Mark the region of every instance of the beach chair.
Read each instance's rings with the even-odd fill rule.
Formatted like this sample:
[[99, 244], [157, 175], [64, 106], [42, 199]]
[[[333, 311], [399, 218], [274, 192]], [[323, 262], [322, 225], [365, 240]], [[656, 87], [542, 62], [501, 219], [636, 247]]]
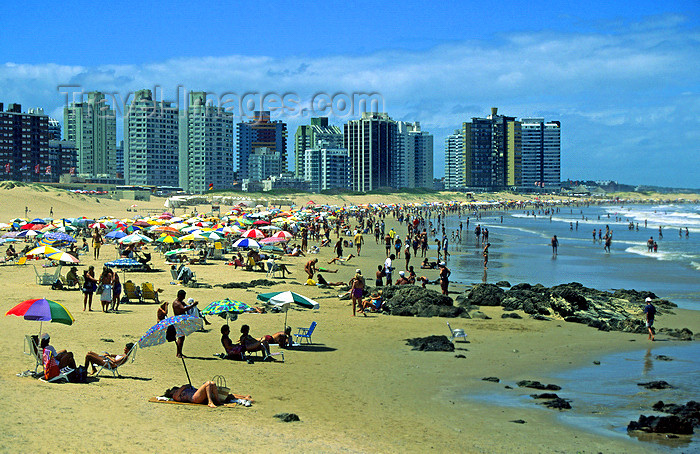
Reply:
[[214, 259], [219, 260], [223, 260], [224, 258], [223, 254], [224, 250], [221, 242], [215, 242], [214, 245], [211, 258]]
[[452, 329], [450, 324], [448, 321], [447, 324], [451, 334], [451, 341], [454, 342], [458, 338], [462, 338], [465, 342], [467, 338], [467, 334], [464, 331], [463, 329]]
[[267, 268], [267, 272], [266, 277], [273, 277], [274, 279], [275, 273], [282, 272], [280, 268], [276, 262], [272, 262], [268, 261], [266, 263]]
[[126, 281], [123, 285], [124, 296], [125, 295], [129, 301], [133, 301], [142, 302], [140, 289], [131, 281]]
[[56, 268], [56, 271], [53, 273], [46, 273], [48, 272], [39, 273], [35, 265], [33, 265], [35, 271], [36, 277], [36, 283], [40, 285], [51, 285], [59, 279], [61, 274], [62, 265], [59, 264]]
[[27, 257], [25, 256], [21, 257], [16, 261], [17, 262], [12, 264], [14, 265], [25, 265], [27, 260]]
[[309, 328], [305, 328], [301, 327], [297, 328], [298, 332], [293, 335], [297, 338], [296, 342], [298, 343], [300, 339], [306, 339], [307, 343], [310, 344], [312, 343], [311, 338], [317, 324], [314, 320], [311, 324]]
[[[41, 377], [38, 379], [41, 381], [51, 383], [63, 380], [69, 382], [68, 375], [72, 373], [75, 370], [69, 367], [65, 367], [59, 371], [59, 374], [47, 380], [45, 378]], [[42, 358], [42, 365], [43, 363], [43, 356]]]
[[159, 299], [156, 291], [152, 283], [144, 282], [141, 287], [141, 301], [150, 300], [155, 301], [153, 302], [159, 303]]
[[35, 365], [34, 372], [35, 376], [40, 365], [43, 373], [43, 359], [39, 351], [38, 336], [25, 335], [24, 346], [24, 354], [32, 356], [35, 360]]
[[137, 345], [139, 344], [134, 344], [130, 351], [128, 352], [127, 357], [123, 362], [119, 365], [112, 366], [111, 363], [107, 362], [102, 366], [100, 368], [95, 375], [96, 378], [104, 368], [105, 369], [112, 372], [114, 378], [118, 377], [121, 378], [118, 369], [126, 364], [130, 362], [132, 363], [135, 361]]

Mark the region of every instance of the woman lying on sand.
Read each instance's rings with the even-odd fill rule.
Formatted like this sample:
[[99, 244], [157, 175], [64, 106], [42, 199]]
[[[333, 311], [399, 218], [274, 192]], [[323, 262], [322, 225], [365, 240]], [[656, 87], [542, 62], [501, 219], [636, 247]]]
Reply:
[[[201, 387], [197, 389], [188, 384], [180, 387], [174, 387], [166, 390], [163, 396], [172, 399], [177, 402], [201, 404], [207, 403], [208, 406], [214, 408], [222, 403], [219, 399], [217, 385], [211, 381], [207, 381]], [[248, 406], [253, 402], [252, 396], [248, 395], [247, 396], [230, 393], [225, 400], [237, 399], [241, 400], [243, 405]], [[247, 404], [243, 402], [248, 402]]]

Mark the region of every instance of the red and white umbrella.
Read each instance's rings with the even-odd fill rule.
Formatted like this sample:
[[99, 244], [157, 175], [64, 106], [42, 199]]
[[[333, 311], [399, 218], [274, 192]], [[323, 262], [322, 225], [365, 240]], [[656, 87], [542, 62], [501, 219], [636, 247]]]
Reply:
[[290, 232], [286, 231], [283, 230], [283, 231], [278, 232], [273, 235], [270, 236], [274, 238], [278, 238], [289, 239], [293, 237], [293, 236]]
[[94, 223], [89, 225], [89, 228], [93, 229], [97, 228], [98, 229], [107, 229], [108, 227], [107, 225], [101, 222], [96, 222]]
[[261, 230], [257, 229], [251, 229], [243, 232], [241, 235], [244, 238], [251, 238], [256, 239], [265, 237], [265, 235]]

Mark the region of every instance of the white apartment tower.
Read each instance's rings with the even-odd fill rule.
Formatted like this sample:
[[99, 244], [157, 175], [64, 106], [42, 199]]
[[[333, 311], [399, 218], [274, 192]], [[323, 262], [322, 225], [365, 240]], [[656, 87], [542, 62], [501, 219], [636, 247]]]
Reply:
[[543, 118], [524, 118], [521, 120], [522, 126], [522, 187], [526, 189], [538, 188], [554, 188], [559, 187], [561, 180], [561, 126], [559, 121], [553, 121], [545, 122]]
[[343, 148], [330, 148], [333, 146], [324, 140], [317, 142], [317, 147], [306, 149], [303, 158], [303, 173], [304, 179], [310, 181], [310, 190], [316, 193], [333, 188], [346, 189], [350, 187], [349, 170], [349, 158], [347, 150]]
[[393, 182], [393, 188], [432, 188], [433, 184], [433, 135], [421, 130], [419, 122], [408, 122], [398, 121], [397, 126], [397, 134], [394, 157]]
[[463, 136], [460, 130], [455, 130], [454, 133], [446, 137], [445, 142], [445, 189], [451, 190], [464, 188], [464, 176], [465, 172], [463, 146], [464, 143]]
[[112, 177], [116, 175], [116, 115], [114, 110], [107, 105], [103, 92], [89, 92], [87, 96], [87, 102], [73, 102], [64, 108], [64, 139], [75, 143], [77, 150], [77, 174], [93, 177], [100, 176], [108, 176]]
[[186, 191], [194, 193], [205, 193], [209, 188], [216, 189], [231, 189], [234, 181], [233, 174], [233, 113], [207, 102], [205, 92], [190, 92], [188, 108], [182, 112], [182, 117], [179, 124], [179, 186]]
[[174, 186], [179, 183], [178, 109], [169, 102], [154, 100], [151, 90], [144, 89], [136, 92], [133, 100], [126, 110], [124, 117], [124, 176], [126, 184], [133, 185]]

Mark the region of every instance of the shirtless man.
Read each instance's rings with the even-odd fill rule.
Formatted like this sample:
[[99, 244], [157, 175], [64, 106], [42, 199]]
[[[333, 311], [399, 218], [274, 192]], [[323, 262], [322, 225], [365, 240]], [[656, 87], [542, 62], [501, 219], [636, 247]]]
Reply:
[[[186, 290], [179, 290], [175, 299], [172, 304], [173, 315], [175, 316], [182, 315], [199, 304], [196, 301], [189, 305], [185, 305]], [[182, 350], [184, 343], [185, 336], [181, 336], [176, 339], [176, 357], [181, 358], [183, 357]]]
[[361, 306], [364, 289], [365, 285], [365, 281], [360, 269], [356, 269], [356, 274], [351, 281], [351, 293], [353, 308], [353, 317], [356, 316], [356, 309], [359, 303], [360, 307]]
[[260, 341], [265, 341], [269, 344], [278, 344], [281, 348], [292, 347], [292, 342], [291, 327], [286, 327], [285, 331], [276, 333], [271, 335], [267, 335], [260, 339]]
[[314, 275], [317, 271], [316, 264], [318, 263], [318, 259], [314, 257], [314, 259], [309, 260], [306, 264], [304, 269], [307, 274], [309, 279], [313, 279]]

